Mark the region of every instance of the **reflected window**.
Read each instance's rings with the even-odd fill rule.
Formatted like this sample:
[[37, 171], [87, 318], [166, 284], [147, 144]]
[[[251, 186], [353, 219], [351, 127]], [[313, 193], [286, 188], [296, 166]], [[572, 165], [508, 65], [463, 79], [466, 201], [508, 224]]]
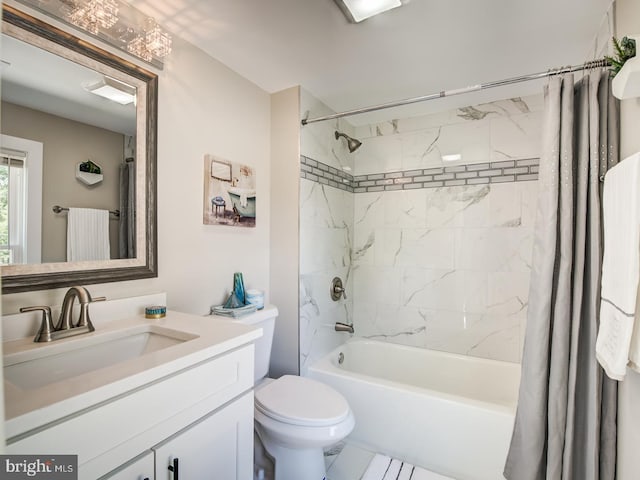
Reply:
[[25, 258], [26, 246], [26, 167], [27, 156], [26, 152], [22, 152], [2, 149], [0, 159], [0, 263], [5, 265], [23, 263]]

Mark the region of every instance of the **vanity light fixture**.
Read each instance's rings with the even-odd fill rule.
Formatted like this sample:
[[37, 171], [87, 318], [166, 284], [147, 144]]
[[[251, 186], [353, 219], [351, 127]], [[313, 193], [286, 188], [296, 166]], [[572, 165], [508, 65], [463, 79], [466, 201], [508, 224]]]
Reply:
[[84, 31], [117, 48], [131, 54], [156, 67], [162, 68], [162, 59], [171, 53], [172, 39], [168, 32], [162, 29], [155, 19], [145, 16], [138, 10], [122, 0], [16, 0], [19, 2]]
[[163, 31], [153, 18], [148, 18], [145, 24], [144, 30], [140, 33], [131, 41], [127, 44], [127, 50], [131, 53], [147, 61], [151, 61], [154, 56], [162, 58], [168, 55], [171, 51], [171, 46], [172, 42], [171, 37], [167, 32]]
[[335, 0], [336, 3], [340, 8], [350, 22], [354, 23], [358, 23], [368, 18], [398, 7], [402, 6], [402, 0]]
[[83, 87], [89, 92], [120, 104], [123, 105], [127, 105], [135, 102], [136, 96], [136, 89], [133, 87], [124, 83], [106, 76], [101, 81], [95, 84]]
[[69, 21], [75, 25], [86, 30], [92, 34], [97, 35], [101, 29], [108, 29], [112, 27], [117, 23], [119, 19], [118, 15], [119, 7], [117, 0], [89, 0], [84, 3], [74, 3], [69, 15]]

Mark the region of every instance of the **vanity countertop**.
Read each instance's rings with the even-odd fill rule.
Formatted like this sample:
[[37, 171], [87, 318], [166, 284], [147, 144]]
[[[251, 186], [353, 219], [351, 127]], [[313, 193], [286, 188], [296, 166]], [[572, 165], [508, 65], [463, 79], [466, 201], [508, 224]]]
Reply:
[[159, 319], [146, 319], [142, 314], [98, 325], [95, 332], [55, 341], [48, 344], [34, 343], [32, 337], [3, 342], [3, 355], [8, 356], [39, 350], [53, 354], [58, 350], [68, 349], [70, 342], [98, 343], [100, 339], [123, 330], [146, 329], [149, 325], [181, 332], [190, 340], [86, 373], [35, 388], [22, 389], [5, 379], [4, 384], [5, 406], [5, 434], [8, 439], [28, 432], [131, 392], [141, 387], [254, 341], [262, 335], [261, 329], [227, 321], [215, 316], [200, 316], [172, 311], [168, 311], [166, 317]]

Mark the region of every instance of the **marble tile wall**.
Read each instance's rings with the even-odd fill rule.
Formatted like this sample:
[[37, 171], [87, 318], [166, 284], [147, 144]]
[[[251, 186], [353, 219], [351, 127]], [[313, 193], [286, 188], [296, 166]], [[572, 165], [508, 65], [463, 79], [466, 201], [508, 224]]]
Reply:
[[354, 271], [354, 322], [357, 335], [398, 343], [515, 362], [519, 362], [526, 315], [537, 191], [537, 181], [355, 194], [353, 267]]
[[[354, 194], [331, 186], [301, 178], [300, 183], [301, 200], [300, 208], [300, 355], [301, 372], [303, 376], [309, 364], [335, 348], [349, 338], [349, 333], [335, 332], [334, 322], [353, 323], [353, 283], [351, 259], [351, 251], [353, 239]], [[341, 278], [346, 288], [347, 300], [333, 301], [330, 296], [331, 281], [336, 276]]]
[[[539, 145], [541, 133], [540, 122], [543, 99], [542, 95], [524, 97], [498, 101], [419, 117], [392, 120], [385, 123], [355, 128], [355, 136], [364, 143], [355, 153], [354, 176], [399, 171], [512, 160], [539, 157]], [[461, 155], [461, 160], [456, 162], [446, 162], [442, 160], [442, 155]]]
[[[348, 339], [350, 334], [334, 331], [335, 321], [351, 324], [353, 320], [353, 279], [351, 269], [351, 251], [353, 239], [353, 224], [354, 202], [350, 173], [354, 165], [354, 156], [349, 153], [344, 140], [335, 140], [334, 131], [338, 130], [353, 136], [353, 127], [345, 121], [336, 120], [311, 124], [301, 128], [301, 154], [313, 159], [309, 166], [310, 171], [322, 164], [322, 184], [312, 172], [309, 179], [302, 177], [300, 181], [300, 314], [300, 364], [301, 374], [305, 374], [308, 365]], [[301, 90], [301, 116], [319, 116], [334, 113], [321, 102], [305, 91]], [[331, 281], [336, 276], [341, 277], [346, 286], [347, 300], [332, 301], [329, 294]]]
[[612, 38], [615, 34], [615, 2], [612, 2], [610, 7], [603, 19], [593, 42], [593, 49], [587, 58], [599, 59], [606, 55], [613, 55], [613, 49]]
[[[358, 336], [476, 356], [516, 362], [520, 360], [527, 306], [534, 223], [537, 195], [537, 172], [540, 150], [542, 95], [500, 101], [417, 118], [395, 120], [382, 124], [355, 129], [356, 137], [364, 142], [355, 160], [354, 180], [363, 181], [376, 174], [403, 171], [403, 177], [416, 169], [434, 176], [416, 190], [372, 191], [362, 185], [355, 185], [353, 266], [354, 288], [354, 324]], [[463, 159], [453, 165], [442, 160], [442, 155], [460, 153]], [[454, 177], [434, 178], [448, 173]], [[467, 179], [477, 171], [485, 172]]]
[[[300, 333], [301, 367], [303, 375], [308, 365], [344, 341], [349, 335], [333, 332], [334, 321], [354, 323], [357, 336], [515, 362], [520, 359], [527, 305], [536, 198], [542, 96], [506, 100], [416, 118], [400, 119], [364, 127], [340, 126], [364, 143], [353, 156], [331, 138], [335, 126], [325, 122], [304, 127], [301, 152]], [[328, 294], [331, 279], [337, 275], [346, 278], [348, 299], [333, 303]], [[442, 155], [457, 153], [463, 155], [460, 162], [443, 163]], [[427, 175], [454, 174], [446, 179], [422, 178]], [[328, 113], [308, 98], [307, 105], [316, 105], [317, 114]], [[395, 184], [364, 184], [392, 179]], [[410, 179], [397, 186], [395, 178]]]
[[[351, 173], [354, 167], [355, 156], [350, 153], [343, 138], [336, 140], [334, 134], [336, 130], [351, 136], [355, 134], [354, 128], [346, 121], [341, 119], [337, 120], [314, 123], [302, 127], [300, 133], [301, 154], [337, 169]], [[335, 113], [305, 90], [301, 88], [301, 96], [300, 101], [302, 118], [323, 116]]]

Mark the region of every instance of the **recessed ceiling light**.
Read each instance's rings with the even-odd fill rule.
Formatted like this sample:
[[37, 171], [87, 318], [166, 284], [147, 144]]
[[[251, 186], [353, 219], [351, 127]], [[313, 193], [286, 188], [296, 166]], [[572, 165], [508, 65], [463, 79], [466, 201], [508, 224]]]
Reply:
[[350, 21], [354, 23], [357, 23], [368, 18], [398, 7], [402, 6], [401, 0], [335, 0], [335, 1]]
[[446, 155], [442, 155], [441, 157], [443, 162], [449, 162], [458, 161], [462, 159], [462, 155], [460, 154], [448, 154]]
[[100, 82], [83, 87], [89, 92], [123, 105], [127, 105], [135, 102], [136, 96], [136, 88], [116, 80], [105, 76]]

